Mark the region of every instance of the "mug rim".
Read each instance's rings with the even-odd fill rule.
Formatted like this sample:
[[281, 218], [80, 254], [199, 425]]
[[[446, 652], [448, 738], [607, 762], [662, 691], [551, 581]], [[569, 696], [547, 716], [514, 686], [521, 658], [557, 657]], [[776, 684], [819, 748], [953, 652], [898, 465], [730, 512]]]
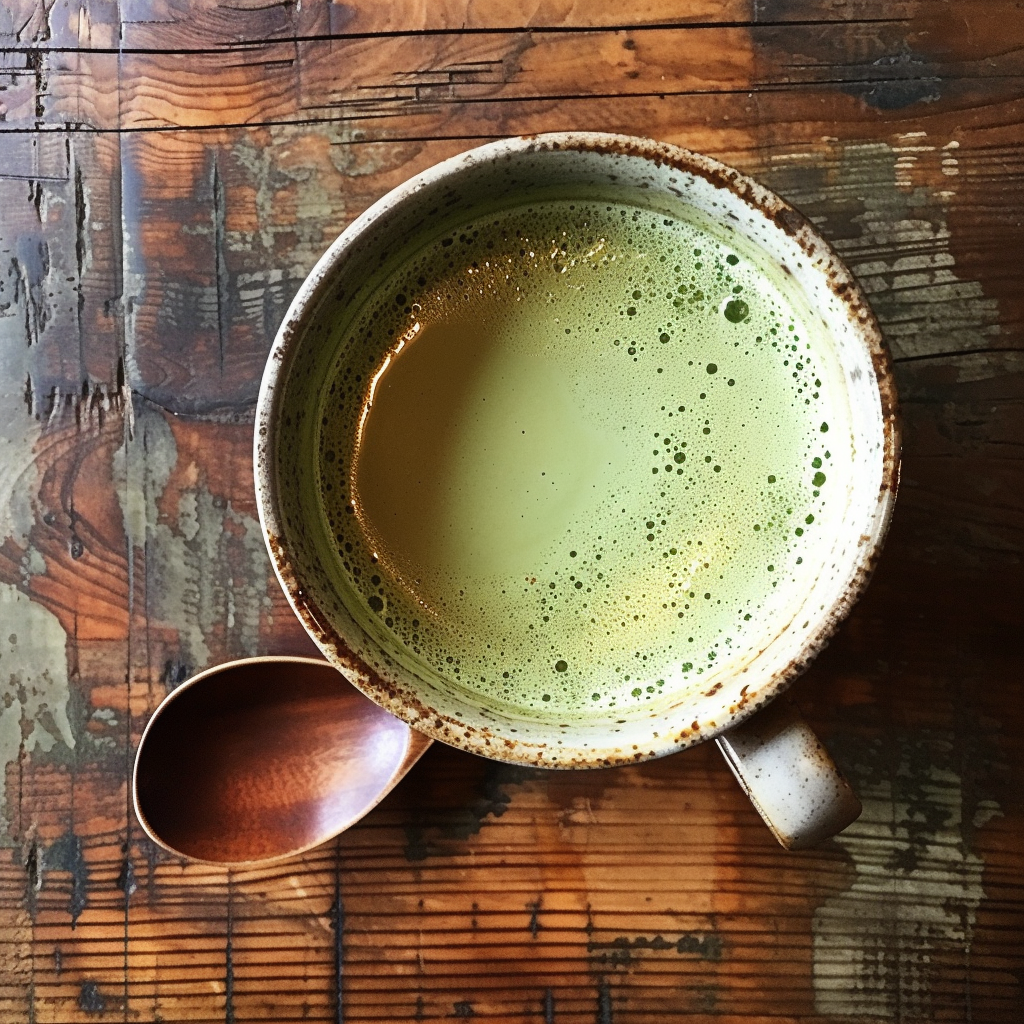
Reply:
[[[864, 591], [875, 568], [891, 519], [899, 479], [901, 432], [891, 357], [876, 318], [861, 288], [832, 247], [802, 214], [773, 192], [741, 172], [713, 158], [668, 143], [612, 133], [567, 131], [504, 138], [466, 151], [431, 166], [388, 192], [355, 219], [334, 241], [307, 276], [288, 308], [268, 357], [258, 397], [254, 433], [254, 478], [260, 524], [276, 575], [294, 612], [328, 661], [369, 698], [416, 729], [440, 741], [495, 760], [558, 768], [604, 767], [654, 759], [706, 740], [731, 728], [786, 690], [826, 645]], [[282, 397], [292, 355], [332, 284], [333, 270], [360, 237], [418, 191], [461, 170], [507, 157], [545, 150], [570, 150], [600, 155], [637, 157], [702, 178], [714, 188], [727, 190], [786, 235], [807, 255], [847, 314], [852, 331], [869, 356], [882, 411], [881, 484], [870, 519], [872, 532], [864, 535], [849, 565], [849, 581], [818, 629], [809, 633], [787, 665], [733, 702], [727, 702], [688, 729], [652, 733], [649, 750], [615, 756], [567, 744], [559, 749], [560, 761], [553, 765], [536, 746], [520, 743], [496, 731], [446, 720], [427, 705], [400, 693], [352, 650], [304, 586], [288, 555], [275, 478], [276, 412]]]

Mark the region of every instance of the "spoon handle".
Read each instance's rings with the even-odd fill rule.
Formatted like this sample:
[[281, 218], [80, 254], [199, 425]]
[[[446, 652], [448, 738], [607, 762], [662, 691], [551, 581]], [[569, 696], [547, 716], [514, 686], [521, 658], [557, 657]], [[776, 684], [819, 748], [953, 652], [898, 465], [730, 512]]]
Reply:
[[410, 727], [410, 735], [405, 757], [397, 771], [395, 778], [396, 782], [402, 778], [415, 764], [433, 743], [433, 739]]

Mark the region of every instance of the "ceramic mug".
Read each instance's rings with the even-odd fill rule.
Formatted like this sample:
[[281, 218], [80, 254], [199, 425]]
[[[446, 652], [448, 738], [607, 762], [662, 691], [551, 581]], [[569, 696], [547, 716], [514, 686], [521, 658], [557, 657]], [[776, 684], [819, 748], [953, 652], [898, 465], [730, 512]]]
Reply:
[[[713, 737], [762, 817], [785, 847], [800, 848], [837, 833], [857, 817], [861, 804], [807, 725], [780, 695], [826, 643], [867, 583], [888, 526], [898, 481], [899, 439], [895, 394], [887, 350], [862, 292], [836, 255], [803, 217], [766, 188], [715, 160], [654, 141], [594, 133], [557, 133], [495, 142], [440, 163], [396, 188], [354, 221], [319, 261], [293, 300], [270, 353], [258, 401], [254, 449], [256, 489], [262, 527], [276, 573], [295, 612], [326, 657], [358, 688], [387, 710], [434, 738], [488, 758], [552, 768], [607, 767], [660, 757]], [[571, 725], [526, 716], [509, 717], [412, 671], [375, 639], [362, 610], [335, 585], [326, 569], [334, 545], [316, 494], [314, 423], [322, 389], [334, 357], [330, 333], [358, 294], [366, 295], [410, 241], [466, 223], [483, 204], [490, 210], [554, 192], [571, 197], [576, 189], [672, 216], [700, 215], [713, 221], [720, 235], [757, 253], [762, 265], [784, 274], [825, 326], [848, 400], [852, 465], [841, 486], [843, 514], [814, 581], [773, 618], [773, 629], [706, 692], [691, 692], [668, 706], [583, 719]]]

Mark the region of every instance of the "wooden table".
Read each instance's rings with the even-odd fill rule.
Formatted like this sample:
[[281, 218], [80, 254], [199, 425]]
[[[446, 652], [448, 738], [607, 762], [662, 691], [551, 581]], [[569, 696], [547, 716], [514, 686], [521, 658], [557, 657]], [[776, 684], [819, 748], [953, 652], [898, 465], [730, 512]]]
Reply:
[[[0, 763], [0, 1022], [521, 1020], [634, 1024], [682, 1018], [727, 1021], [1021, 1021], [1024, 1017], [1024, 744], [1022, 534], [1024, 523], [1024, 9], [1015, 0], [590, 0], [353, 0], [0, 0]], [[226, 873], [163, 856], [134, 822], [126, 783], [141, 730], [164, 693], [199, 668], [245, 654], [312, 652], [271, 574], [254, 506], [250, 458], [253, 406], [266, 351], [293, 292], [331, 239], [374, 199], [425, 166], [493, 137], [574, 127], [644, 134], [710, 153], [758, 177], [812, 217], [865, 285], [894, 352], [906, 430], [903, 481], [892, 533], [874, 582], [837, 639], [792, 691], [864, 796], [862, 820], [816, 851], [788, 855], [776, 846], [710, 746], [630, 769], [552, 774], [494, 764], [436, 745], [386, 803], [335, 843], [275, 869]]]

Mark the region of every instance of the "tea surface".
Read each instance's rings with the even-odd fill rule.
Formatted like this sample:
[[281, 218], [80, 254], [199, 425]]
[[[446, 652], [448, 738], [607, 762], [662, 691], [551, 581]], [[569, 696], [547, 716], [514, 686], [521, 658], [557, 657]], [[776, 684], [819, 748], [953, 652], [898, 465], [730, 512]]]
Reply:
[[850, 453], [845, 392], [821, 328], [751, 258], [696, 224], [613, 203], [548, 202], [483, 218], [429, 244], [395, 271], [345, 330], [323, 406], [318, 442], [319, 492], [337, 547], [337, 565], [386, 644], [410, 667], [508, 712], [564, 719], [674, 699], [770, 640], [817, 574], [843, 510]]

